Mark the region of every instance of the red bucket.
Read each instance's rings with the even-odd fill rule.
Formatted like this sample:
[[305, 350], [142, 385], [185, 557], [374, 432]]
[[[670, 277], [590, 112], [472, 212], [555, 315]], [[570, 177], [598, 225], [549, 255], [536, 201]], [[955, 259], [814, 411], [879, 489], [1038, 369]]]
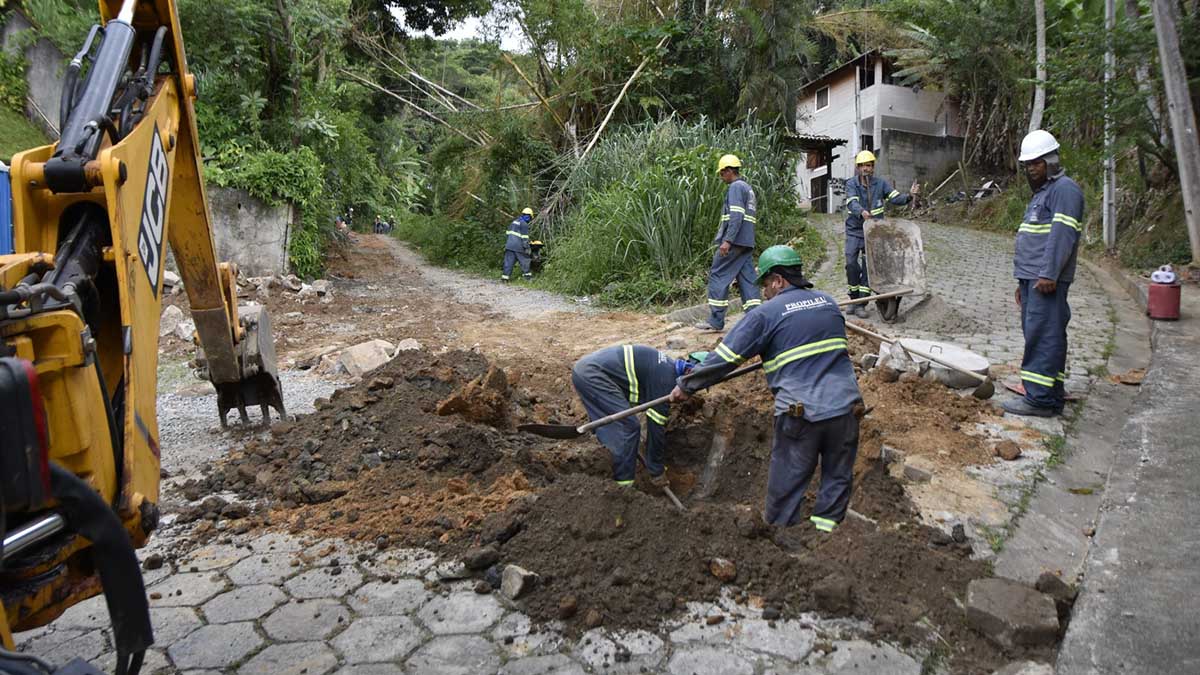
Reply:
[[1147, 308], [1147, 314], [1151, 319], [1160, 320], [1178, 320], [1180, 316], [1181, 294], [1181, 285], [1177, 283], [1173, 284], [1165, 284], [1153, 283], [1149, 286]]

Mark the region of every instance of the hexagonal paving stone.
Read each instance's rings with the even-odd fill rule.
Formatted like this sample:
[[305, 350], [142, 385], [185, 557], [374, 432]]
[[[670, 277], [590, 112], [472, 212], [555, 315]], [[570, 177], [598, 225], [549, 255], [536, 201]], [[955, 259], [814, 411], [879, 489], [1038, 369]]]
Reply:
[[110, 647], [102, 630], [83, 631], [79, 630], [56, 630], [30, 640], [21, 646], [20, 651], [35, 655], [55, 665], [63, 665], [75, 658], [80, 658], [86, 661], [94, 660]]
[[500, 664], [500, 657], [494, 645], [485, 639], [477, 636], [458, 635], [435, 638], [420, 648], [406, 661], [406, 671], [415, 675], [472, 675], [494, 672]]
[[800, 661], [809, 654], [816, 639], [816, 632], [803, 626], [800, 622], [792, 620], [774, 622], [774, 627], [770, 626], [767, 621], [759, 619], [751, 619], [738, 622], [732, 631], [735, 646], [786, 658], [793, 661]]
[[253, 552], [258, 553], [295, 553], [301, 551], [304, 547], [303, 542], [297, 537], [284, 533], [272, 532], [260, 536], [247, 542]]
[[175, 665], [181, 669], [196, 668], [213, 668], [222, 669], [240, 661], [260, 647], [264, 643], [250, 622], [235, 623], [204, 626], [168, 648], [168, 652]]
[[216, 573], [184, 573], [173, 575], [147, 589], [152, 607], [169, 606], [195, 606], [203, 603], [225, 589], [225, 584]]
[[705, 645], [678, 647], [668, 663], [668, 672], [672, 675], [753, 675], [754, 667], [750, 662], [723, 649]]
[[333, 641], [333, 645], [344, 658], [347, 663], [353, 664], [392, 661], [399, 661], [423, 640], [422, 632], [414, 622], [407, 617], [382, 616], [361, 618], [355, 621]]
[[200, 627], [203, 623], [194, 608], [186, 607], [157, 607], [150, 610], [152, 627], [154, 632], [155, 644], [159, 646], [168, 646], [181, 639]]
[[268, 584], [282, 584], [285, 580], [299, 572], [300, 568], [292, 564], [295, 559], [294, 553], [271, 553], [264, 555], [256, 554], [244, 559], [226, 571], [226, 575], [234, 584], [241, 585]]
[[241, 587], [217, 596], [203, 605], [202, 612], [209, 623], [229, 623], [237, 621], [248, 621], [256, 619], [264, 615], [286, 600], [284, 593], [276, 587], [267, 584]]
[[270, 614], [262, 623], [263, 628], [272, 639], [284, 642], [328, 638], [337, 628], [348, 624], [350, 619], [350, 611], [337, 600], [325, 598], [305, 601], [293, 601], [283, 605]]
[[335, 675], [404, 675], [404, 670], [395, 664], [375, 663], [373, 664], [363, 664], [346, 666], [338, 670]]
[[[582, 636], [576, 645], [573, 655], [586, 666], [590, 667], [595, 671], [609, 673], [636, 673], [656, 670], [665, 651], [663, 641], [655, 635], [646, 631], [606, 631], [602, 629], [593, 629]], [[628, 659], [619, 662], [616, 657], [619, 651], [628, 653]]]
[[337, 659], [332, 650], [323, 642], [306, 642], [269, 646], [238, 669], [238, 675], [323, 675], [337, 666]]
[[59, 618], [54, 620], [53, 625], [58, 629], [71, 629], [88, 630], [106, 628], [111, 624], [104, 595], [98, 595], [68, 608]]
[[510, 658], [517, 658], [535, 655], [544, 655], [558, 651], [564, 641], [560, 631], [561, 622], [552, 622], [535, 630], [529, 617], [523, 614], [514, 612], [505, 616], [492, 632], [492, 639], [506, 654]]
[[562, 654], [551, 654], [540, 656], [527, 657], [508, 661], [499, 671], [499, 675], [585, 675], [584, 667]]
[[375, 548], [362, 543], [340, 540], [322, 540], [303, 551], [305, 557], [312, 560], [319, 565], [333, 558], [338, 558], [340, 563], [347, 564], [353, 561], [359, 553], [371, 551]]
[[[147, 675], [164, 675], [177, 672], [171, 665], [162, 651], [155, 649], [149, 649], [146, 653], [140, 673]], [[115, 671], [116, 663], [116, 651], [110, 651], [89, 662], [104, 673], [110, 673]]]
[[493, 595], [480, 595], [472, 593], [454, 593], [449, 595], [434, 597], [418, 613], [419, 618], [432, 632], [439, 635], [479, 633], [493, 625], [505, 612]]
[[350, 596], [349, 605], [362, 615], [403, 615], [415, 610], [424, 604], [433, 595], [424, 586], [422, 582], [411, 579], [401, 579], [394, 582], [372, 582], [361, 587]]
[[324, 567], [311, 569], [287, 581], [285, 586], [290, 594], [294, 597], [306, 599], [324, 597], [340, 597], [359, 586], [362, 581], [362, 575], [353, 567], [346, 566], [338, 568], [341, 572], [335, 575], [330, 572], [336, 568]]
[[853, 673], [876, 672], [898, 675], [919, 675], [921, 668], [920, 664], [894, 647], [885, 643], [875, 644], [861, 640], [834, 642], [835, 649], [822, 664], [829, 675], [848, 675]]
[[246, 548], [227, 544], [215, 544], [198, 549], [178, 562], [179, 569], [191, 572], [194, 568], [196, 572], [203, 572], [221, 569], [231, 566], [250, 555], [252, 551]]
[[374, 556], [372, 562], [372, 570], [378, 574], [388, 574], [394, 576], [404, 576], [419, 577], [432, 567], [437, 559], [436, 554], [425, 549], [407, 548], [403, 549], [393, 549]]

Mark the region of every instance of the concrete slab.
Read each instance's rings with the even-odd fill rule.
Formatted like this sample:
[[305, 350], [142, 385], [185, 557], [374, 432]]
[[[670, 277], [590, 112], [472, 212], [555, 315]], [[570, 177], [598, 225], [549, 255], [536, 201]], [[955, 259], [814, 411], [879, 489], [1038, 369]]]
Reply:
[[226, 584], [219, 574], [209, 572], [207, 573], [189, 573], [175, 574], [147, 589], [151, 607], [197, 606], [225, 590]]
[[492, 643], [481, 637], [470, 635], [456, 635], [435, 638], [416, 651], [406, 662], [406, 671], [413, 675], [471, 675], [494, 672], [500, 665], [500, 657]]
[[437, 635], [480, 633], [495, 624], [505, 612], [493, 595], [479, 595], [472, 593], [454, 593], [433, 598], [417, 612], [421, 622], [432, 632]]
[[300, 571], [299, 565], [292, 565], [295, 560], [295, 555], [291, 553], [272, 553], [264, 555], [255, 554], [242, 560], [225, 571], [226, 576], [235, 584], [240, 585], [267, 584], [279, 585]]
[[270, 638], [283, 642], [299, 641], [314, 639], [324, 639], [343, 627], [349, 625], [351, 614], [348, 608], [336, 599], [322, 598], [304, 601], [292, 601], [276, 609], [262, 623], [262, 627]]
[[254, 585], [240, 587], [217, 596], [205, 603], [201, 609], [207, 621], [213, 624], [255, 620], [266, 614], [287, 599], [284, 593], [276, 587], [268, 585]]
[[[290, 595], [296, 598], [309, 599], [327, 597], [341, 597], [358, 587], [362, 582], [362, 576], [353, 566], [343, 566], [338, 568], [328, 567], [321, 567], [308, 570], [289, 580], [284, 584]], [[340, 573], [333, 573], [336, 568]]]
[[381, 616], [356, 619], [344, 632], [334, 639], [332, 643], [348, 664], [399, 661], [423, 641], [422, 631], [412, 620], [406, 617]]
[[412, 579], [401, 579], [390, 582], [371, 582], [361, 587], [349, 596], [349, 605], [360, 614], [368, 616], [377, 615], [403, 615], [419, 609], [431, 596], [422, 582]]
[[182, 669], [201, 668], [226, 669], [238, 663], [263, 645], [263, 640], [256, 632], [252, 623], [245, 622], [204, 626], [168, 648], [168, 654], [176, 666]]

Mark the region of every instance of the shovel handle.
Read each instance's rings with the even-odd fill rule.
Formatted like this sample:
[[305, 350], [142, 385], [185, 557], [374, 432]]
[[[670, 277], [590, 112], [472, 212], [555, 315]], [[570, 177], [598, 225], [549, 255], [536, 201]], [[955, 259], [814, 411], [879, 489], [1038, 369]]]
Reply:
[[[668, 394], [617, 413], [592, 421], [576, 428], [578, 433], [583, 434], [601, 426], [638, 414], [670, 400], [670, 395]], [[761, 369], [763, 364], [759, 362], [732, 372], [714, 384], [728, 381], [749, 373]]]
[[[978, 373], [963, 368], [931, 354], [921, 352], [914, 354], [919, 358], [928, 360], [960, 373], [968, 375], [978, 380], [982, 383], [986, 383], [990, 378]], [[846, 321], [846, 327], [851, 330], [884, 343], [891, 344], [898, 344], [907, 353], [914, 356], [913, 352], [906, 347], [899, 341], [874, 332], [852, 323]]]
[[907, 295], [913, 293], [913, 289], [905, 287], [895, 291], [843, 301], [838, 303], [839, 308], [851, 305], [867, 303], [871, 301], [886, 299]]

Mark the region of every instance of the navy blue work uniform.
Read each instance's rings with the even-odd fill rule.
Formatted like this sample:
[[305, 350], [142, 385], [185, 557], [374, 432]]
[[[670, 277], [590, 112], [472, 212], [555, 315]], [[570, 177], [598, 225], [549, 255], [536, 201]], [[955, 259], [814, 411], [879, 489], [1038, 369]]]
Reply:
[[501, 279], [508, 282], [515, 263], [519, 263], [524, 277], [528, 279], [532, 277], [530, 269], [531, 254], [529, 228], [530, 217], [523, 213], [513, 221], [506, 232], [506, 240], [504, 264]]
[[867, 186], [863, 185], [858, 175], [847, 181], [846, 188], [847, 193], [846, 206], [848, 214], [845, 223], [845, 265], [850, 299], [872, 295], [867, 272], [865, 251], [864, 210], [873, 217], [878, 217], [884, 214], [887, 204], [904, 205], [910, 201], [910, 195], [902, 194], [894, 189], [887, 181], [879, 178], [872, 179]]
[[[671, 394], [677, 375], [682, 369], [682, 363], [651, 347], [639, 345], [618, 345], [599, 350], [580, 359], [573, 368], [572, 382], [591, 420], [617, 413], [644, 402]], [[635, 476], [638, 451], [641, 439], [641, 425], [635, 415], [595, 429], [596, 436], [612, 455], [614, 480], [623, 485], [633, 484]], [[665, 402], [646, 411], [648, 420], [646, 468], [653, 477], [663, 474], [669, 404]]]
[[750, 357], [761, 356], [769, 387], [775, 397], [775, 421], [764, 519], [771, 525], [789, 526], [798, 523], [806, 490], [819, 461], [821, 469], [820, 491], [810, 519], [818, 529], [829, 532], [844, 519], [851, 495], [853, 468], [857, 453], [859, 424], [853, 409], [862, 401], [848, 353], [844, 319], [833, 296], [806, 288], [789, 287], [738, 323], [711, 355], [686, 378], [678, 380], [679, 387], [689, 394], [711, 385]]
[[[1025, 344], [1020, 374], [1029, 404], [1061, 411], [1065, 402], [1067, 327], [1071, 314], [1067, 300], [1069, 288], [1074, 279], [1084, 206], [1083, 194], [1079, 185], [1060, 171], [1048, 179], [1033, 195], [1018, 231], [1014, 259], [1014, 276], [1018, 281], [1021, 300], [1021, 321]], [[1053, 293], [1043, 293], [1033, 288], [1039, 278], [1054, 280], [1058, 285]]]
[[729, 287], [736, 277], [744, 309], [748, 312], [762, 303], [760, 291], [757, 285], [753, 256], [757, 218], [756, 212], [757, 200], [753, 189], [742, 177], [729, 184], [724, 202], [719, 230], [714, 241], [718, 246], [728, 240], [731, 245], [729, 252], [723, 257], [719, 250], [714, 253], [707, 290], [710, 313], [709, 324], [718, 329], [724, 328], [728, 302]]

